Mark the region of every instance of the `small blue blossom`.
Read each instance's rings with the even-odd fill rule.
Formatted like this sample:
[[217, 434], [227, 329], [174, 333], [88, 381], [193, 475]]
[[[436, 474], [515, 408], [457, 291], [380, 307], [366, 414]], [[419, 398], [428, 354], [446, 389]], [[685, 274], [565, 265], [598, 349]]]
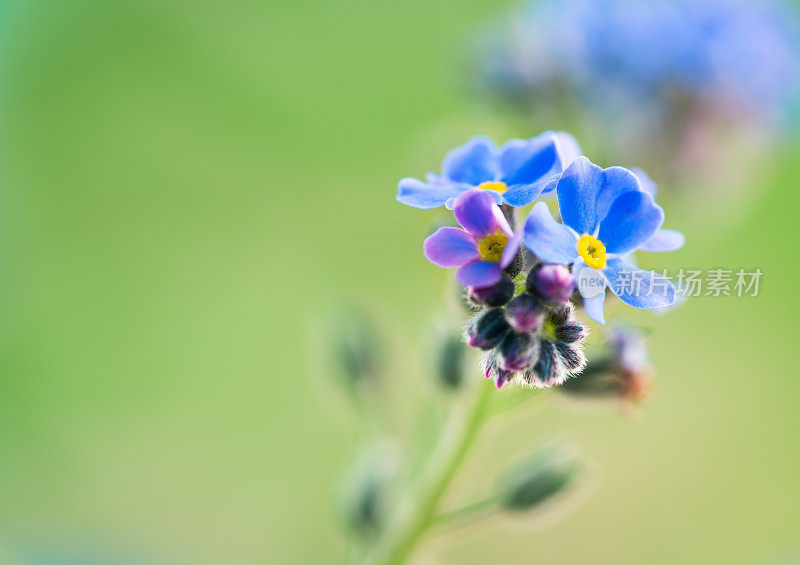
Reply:
[[424, 181], [414, 178], [404, 178], [398, 184], [397, 200], [403, 204], [424, 209], [445, 206], [452, 210], [457, 197], [466, 190], [481, 189], [491, 195], [495, 203], [521, 207], [530, 204], [542, 193], [552, 190], [558, 176], [569, 163], [580, 155], [580, 149], [574, 138], [567, 133], [547, 131], [534, 138], [526, 140], [517, 139], [509, 141], [499, 148], [488, 138], [481, 136], [474, 137], [465, 144], [450, 151], [442, 162], [442, 171], [440, 175], [429, 173]]
[[627, 260], [627, 256], [647, 243], [658, 231], [664, 220], [664, 212], [654, 201], [651, 195], [642, 189], [636, 175], [621, 166], [602, 169], [581, 156], [565, 170], [557, 183], [556, 192], [563, 224], [556, 222], [544, 201], [535, 204], [524, 225], [524, 242], [531, 251], [545, 262], [573, 265], [573, 275], [584, 302], [587, 315], [599, 323], [605, 323], [603, 308], [606, 286], [625, 303], [636, 308], [660, 309], [675, 303], [675, 291], [668, 279], [653, 272], [637, 268]]

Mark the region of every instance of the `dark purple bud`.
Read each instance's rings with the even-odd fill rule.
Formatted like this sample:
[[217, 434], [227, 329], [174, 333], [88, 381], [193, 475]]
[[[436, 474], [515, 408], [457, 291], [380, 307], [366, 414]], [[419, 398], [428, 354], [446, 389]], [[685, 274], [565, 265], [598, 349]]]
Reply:
[[514, 376], [512, 372], [504, 370], [498, 367], [497, 362], [497, 355], [496, 350], [492, 350], [486, 355], [482, 361], [482, 369], [486, 378], [494, 380], [495, 386], [499, 389], [512, 380]]
[[509, 325], [515, 330], [522, 333], [534, 332], [540, 328], [544, 319], [545, 314], [544, 309], [538, 299], [531, 294], [523, 293], [510, 301], [506, 307], [506, 315]]
[[496, 388], [502, 389], [504, 385], [508, 383], [512, 380], [514, 375], [513, 372], [504, 370], [498, 367], [496, 371], [494, 376], [494, 380]]
[[469, 297], [475, 302], [486, 306], [495, 307], [503, 306], [511, 300], [514, 294], [515, 288], [514, 284], [510, 277], [504, 275], [502, 279], [493, 286], [481, 288], [471, 288], [469, 291]]
[[566, 302], [551, 309], [549, 320], [555, 327], [559, 327], [565, 324], [575, 321], [575, 308], [571, 302]]
[[520, 371], [529, 366], [536, 356], [538, 341], [537, 337], [533, 335], [510, 332], [503, 340], [498, 347], [499, 360], [498, 363], [501, 368], [510, 371]]
[[555, 345], [558, 354], [566, 370], [572, 373], [579, 372], [585, 367], [586, 361], [585, 355], [578, 344], [570, 344], [565, 342], [557, 341]]
[[493, 379], [497, 371], [497, 362], [496, 353], [493, 349], [482, 359], [481, 363], [481, 367], [484, 374], [487, 379]]
[[529, 274], [526, 285], [527, 291], [540, 297], [541, 299], [550, 304], [557, 304], [567, 302], [575, 291], [575, 283], [571, 273], [567, 266], [556, 264], [540, 264], [533, 268]]
[[555, 329], [555, 335], [556, 339], [563, 342], [572, 343], [580, 341], [586, 337], [587, 330], [585, 326], [577, 322], [570, 322], [560, 326]]
[[535, 385], [541, 387], [549, 387], [559, 380], [559, 366], [554, 345], [550, 341], [542, 340], [540, 345], [538, 358], [532, 369], [532, 380], [535, 381]]
[[480, 313], [474, 317], [467, 331], [466, 341], [469, 346], [486, 350], [490, 349], [499, 344], [510, 330], [509, 326], [505, 319], [503, 311], [497, 307]]

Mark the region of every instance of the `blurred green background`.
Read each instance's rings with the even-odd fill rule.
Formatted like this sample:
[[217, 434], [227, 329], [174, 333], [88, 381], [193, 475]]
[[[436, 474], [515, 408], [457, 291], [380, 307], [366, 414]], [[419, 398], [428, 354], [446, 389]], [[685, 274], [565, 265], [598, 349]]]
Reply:
[[[408, 348], [418, 345], [450, 274], [430, 266], [419, 253], [419, 238], [436, 214], [418, 213], [393, 201], [397, 179], [437, 169], [443, 152], [479, 132], [502, 138], [523, 135], [470, 100], [457, 81], [459, 50], [481, 21], [509, 3], [472, 1], [340, 2], [329, 0], [278, 2], [156, 0], [6, 2], [0, 6], [0, 464], [0, 559], [12, 563], [325, 563], [346, 561], [346, 542], [336, 522], [336, 486], [356, 441], [335, 388], [328, 384], [314, 335], [319, 317], [333, 306], [365, 300]], [[775, 167], [751, 181], [755, 198], [738, 225], [717, 228], [673, 214], [669, 225], [686, 231], [689, 244], [663, 266], [763, 269], [762, 292], [757, 298], [698, 298], [666, 317], [637, 317], [655, 328], [652, 353], [659, 372], [653, 396], [636, 417], [626, 418], [611, 407], [578, 411], [558, 402], [544, 402], [488, 433], [457, 487], [463, 492], [487, 490], [493, 481], [493, 456], [504, 459], [558, 432], [574, 441], [592, 463], [595, 485], [576, 509], [548, 528], [496, 521], [425, 546], [423, 553], [442, 563], [777, 563], [800, 562], [800, 465], [796, 328], [800, 305], [796, 297], [800, 151], [795, 144], [775, 154]], [[418, 379], [424, 371], [400, 345], [393, 350], [396, 379]]]

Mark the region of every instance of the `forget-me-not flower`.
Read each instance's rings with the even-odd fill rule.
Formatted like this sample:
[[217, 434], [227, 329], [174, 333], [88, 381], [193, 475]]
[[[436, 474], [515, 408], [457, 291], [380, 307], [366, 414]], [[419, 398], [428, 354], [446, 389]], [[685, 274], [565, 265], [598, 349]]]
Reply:
[[515, 235], [502, 212], [488, 192], [480, 190], [467, 190], [457, 197], [454, 204], [454, 215], [463, 229], [452, 227], [442, 227], [424, 241], [423, 248], [426, 259], [441, 267], [450, 268], [458, 267], [456, 277], [460, 284], [467, 287], [482, 288], [491, 286], [499, 282], [503, 275], [503, 270], [510, 265], [521, 246], [523, 234], [521, 228]]
[[666, 277], [634, 267], [625, 257], [645, 244], [661, 226], [664, 220], [664, 213], [648, 192], [642, 190], [636, 177], [631, 171], [621, 167], [600, 168], [581, 156], [565, 170], [557, 184], [556, 192], [563, 225], [555, 220], [544, 202], [535, 204], [524, 226], [524, 239], [526, 246], [544, 262], [573, 264], [573, 275], [583, 298], [587, 315], [600, 323], [605, 323], [603, 308], [606, 286], [625, 303], [636, 308], [658, 309], [671, 305], [675, 300], [675, 289]]
[[404, 178], [398, 184], [397, 201], [418, 208], [435, 208], [443, 206], [452, 209], [458, 196], [465, 191], [475, 188], [484, 190], [491, 195], [495, 203], [521, 207], [530, 204], [543, 192], [551, 190], [557, 177], [569, 163], [580, 155], [580, 148], [574, 138], [568, 133], [547, 131], [529, 140], [513, 139], [498, 148], [488, 137], [475, 136], [465, 144], [450, 151], [443, 161], [441, 175], [429, 173], [425, 181], [414, 178]]

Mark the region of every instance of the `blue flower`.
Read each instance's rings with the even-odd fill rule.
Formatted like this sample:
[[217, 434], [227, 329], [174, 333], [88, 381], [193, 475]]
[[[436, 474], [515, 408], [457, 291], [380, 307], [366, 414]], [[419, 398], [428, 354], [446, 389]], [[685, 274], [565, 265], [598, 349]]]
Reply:
[[463, 191], [475, 188], [486, 190], [497, 204], [508, 204], [514, 206], [524, 206], [530, 204], [543, 192], [551, 190], [557, 177], [570, 162], [580, 155], [580, 149], [573, 137], [566, 133], [549, 131], [529, 140], [511, 140], [498, 149], [492, 141], [482, 136], [477, 136], [448, 153], [443, 162], [441, 175], [429, 173], [425, 181], [414, 178], [404, 178], [398, 184], [397, 200], [403, 204], [424, 209], [445, 206], [452, 210], [456, 199]]
[[606, 286], [625, 303], [636, 308], [660, 309], [675, 303], [675, 289], [666, 277], [637, 268], [627, 260], [626, 256], [645, 245], [658, 231], [664, 220], [664, 212], [654, 201], [650, 194], [642, 189], [636, 175], [622, 167], [599, 168], [584, 157], [579, 157], [565, 170], [557, 183], [556, 192], [563, 225], [555, 220], [544, 202], [535, 204], [524, 226], [524, 241], [528, 248], [542, 260], [551, 263], [572, 264], [576, 283], [583, 298], [587, 315], [599, 323], [605, 323], [603, 308]]
[[675, 98], [701, 102], [737, 122], [751, 115], [768, 123], [783, 123], [791, 119], [800, 86], [800, 29], [797, 2], [781, 0], [646, 0], [529, 0], [507, 26], [494, 25], [476, 51], [479, 78], [492, 91], [517, 97], [534, 94], [536, 103], [558, 108], [564, 89], [595, 115], [609, 117], [616, 126], [632, 123], [645, 114], [648, 128], [659, 115], [664, 121], [685, 120], [680, 113], [685, 104], [675, 106]]

